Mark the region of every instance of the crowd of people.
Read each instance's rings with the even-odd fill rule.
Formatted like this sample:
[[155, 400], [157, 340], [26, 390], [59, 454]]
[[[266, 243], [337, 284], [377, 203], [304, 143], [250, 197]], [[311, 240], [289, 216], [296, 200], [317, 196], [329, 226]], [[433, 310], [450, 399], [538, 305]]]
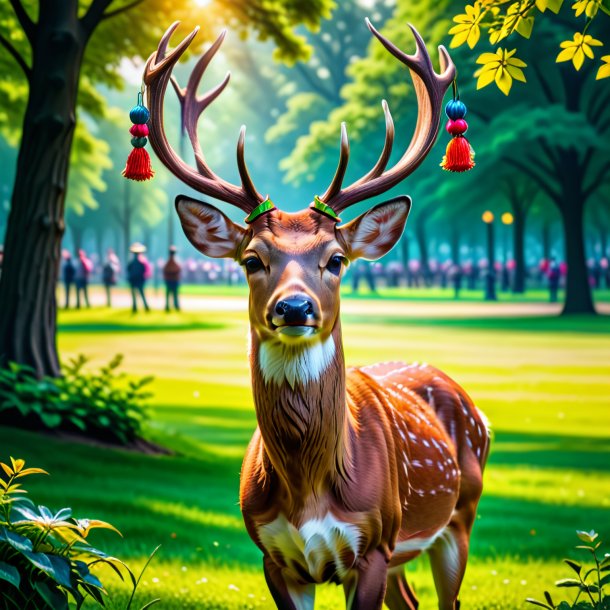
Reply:
[[[91, 280], [99, 278], [105, 289], [107, 306], [112, 307], [112, 288], [118, 284], [121, 277], [121, 266], [119, 258], [113, 249], [109, 248], [104, 261], [97, 264], [81, 248], [74, 258], [68, 250], [62, 251], [61, 279], [64, 285], [65, 303], [66, 310], [70, 307], [72, 287], [75, 288], [76, 298], [75, 307], [80, 310], [82, 303], [89, 308], [88, 287]], [[158, 260], [156, 267], [145, 257], [146, 247], [137, 241], [130, 248], [131, 257], [126, 267], [126, 278], [131, 291], [133, 313], [138, 312], [138, 300], [146, 312], [150, 310], [146, 297], [145, 287], [148, 280], [156, 278], [155, 270], [158, 269], [166, 288], [166, 312], [171, 309], [180, 310], [179, 290], [183, 268], [176, 258], [176, 246], [170, 246], [167, 260]]]
[[[469, 260], [457, 265], [450, 260], [440, 263], [432, 259], [426, 266], [416, 259], [410, 260], [406, 266], [401, 261], [375, 262], [357, 261], [348, 267], [348, 279], [355, 294], [364, 283], [373, 293], [380, 287], [394, 287], [405, 286], [410, 288], [429, 287], [452, 288], [456, 299], [462, 290], [475, 290], [484, 288], [486, 282], [492, 280], [500, 291], [510, 291], [514, 285], [515, 261], [496, 262], [493, 274], [489, 272], [487, 259], [482, 258], [477, 261]], [[137, 312], [139, 305], [148, 312], [149, 306], [146, 296], [146, 286], [152, 283], [155, 289], [163, 282], [165, 289], [165, 310], [180, 310], [179, 292], [181, 284], [220, 285], [232, 285], [245, 282], [244, 274], [237, 262], [189, 258], [182, 262], [178, 260], [176, 246], [170, 246], [167, 259], [159, 259], [153, 263], [146, 258], [146, 246], [136, 241], [130, 248], [131, 257], [125, 269], [125, 278], [131, 290], [132, 310]], [[112, 288], [118, 284], [123, 276], [119, 256], [109, 248], [103, 261], [80, 250], [74, 257], [65, 249], [63, 253], [62, 278], [65, 290], [65, 308], [70, 307], [73, 288], [76, 308], [89, 307], [88, 285], [92, 279], [103, 284], [105, 289], [107, 306], [112, 307]], [[559, 290], [564, 286], [568, 265], [553, 258], [527, 266], [525, 282], [529, 288], [547, 288], [550, 302], [557, 302]], [[610, 288], [610, 265], [607, 258], [588, 260], [590, 282], [593, 288]]]

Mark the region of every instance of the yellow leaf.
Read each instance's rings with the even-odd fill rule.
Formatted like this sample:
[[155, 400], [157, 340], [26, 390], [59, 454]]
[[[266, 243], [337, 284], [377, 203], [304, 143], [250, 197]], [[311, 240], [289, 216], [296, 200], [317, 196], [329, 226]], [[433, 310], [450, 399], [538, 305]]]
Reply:
[[43, 474], [47, 475], [50, 474], [46, 471], [42, 469], [38, 468], [28, 468], [21, 470], [17, 476], [14, 478], [20, 478], [18, 477], [26, 476], [32, 474]]
[[573, 58], [572, 59], [573, 64], [577, 71], [581, 68], [584, 62], [585, 56], [581, 46], [576, 51]]
[[13, 476], [14, 472], [7, 464], [0, 462], [0, 466], [9, 477]]
[[507, 60], [507, 64], [513, 66], [514, 66], [522, 68], [527, 67], [527, 64], [521, 60], [515, 57], [516, 58], [510, 58]]
[[556, 59], [556, 63], [558, 63], [562, 62], [569, 61], [573, 58], [576, 51], [576, 47], [569, 47], [560, 52]]
[[467, 43], [472, 50], [480, 39], [480, 28], [477, 26], [473, 26], [468, 34]]
[[507, 71], [513, 79], [518, 80], [522, 82], [526, 82], [526, 78], [523, 71], [519, 68], [509, 65], [506, 68]]
[[476, 63], [482, 64], [486, 64], [492, 62], [496, 62], [500, 60], [499, 56], [495, 53], [483, 53], [477, 58]]
[[592, 50], [590, 46], [586, 44], [583, 44], [581, 47], [585, 55], [592, 59], [594, 58], [594, 55]]
[[14, 472], [17, 473], [22, 469], [25, 464], [25, 462], [23, 459], [19, 459], [15, 460], [12, 456], [10, 458], [11, 460]]
[[610, 77], [610, 56], [605, 56], [609, 59], [607, 59], [608, 63], [603, 64], [599, 69], [596, 76], [596, 80], [598, 80]]
[[525, 38], [528, 39], [530, 38], [534, 22], [534, 18], [530, 16], [531, 17], [527, 17], [519, 19], [517, 23], [515, 28], [518, 33]]
[[455, 35], [450, 43], [450, 48], [455, 48], [460, 46], [466, 42], [468, 38], [469, 34], [469, 29], [466, 29]]
[[508, 95], [512, 86], [512, 79], [509, 73], [503, 68], [501, 68], [496, 72], [495, 81], [499, 89], [506, 95]]
[[548, 0], [547, 4], [547, 8], [556, 14], [559, 13], [560, 10], [563, 3], [563, 0]]
[[[477, 90], [487, 86], [495, 80], [495, 76], [496, 72], [495, 70], [487, 70], [486, 72], [481, 72], [477, 81], [477, 87], [476, 85]], [[475, 75], [476, 77], [476, 72]]]

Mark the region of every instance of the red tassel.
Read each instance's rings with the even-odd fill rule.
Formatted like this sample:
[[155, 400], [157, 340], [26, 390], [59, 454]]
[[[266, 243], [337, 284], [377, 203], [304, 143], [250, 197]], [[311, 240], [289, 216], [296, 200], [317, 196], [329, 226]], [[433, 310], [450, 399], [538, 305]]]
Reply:
[[444, 170], [455, 172], [464, 172], [470, 170], [475, 166], [474, 159], [474, 153], [467, 139], [460, 135], [451, 139], [448, 144], [446, 149], [446, 153], [440, 165]]
[[127, 160], [126, 165], [122, 173], [125, 178], [131, 179], [137, 181], [145, 181], [151, 179], [154, 175], [154, 171], [152, 170], [150, 157], [148, 152], [142, 147], [132, 149]]

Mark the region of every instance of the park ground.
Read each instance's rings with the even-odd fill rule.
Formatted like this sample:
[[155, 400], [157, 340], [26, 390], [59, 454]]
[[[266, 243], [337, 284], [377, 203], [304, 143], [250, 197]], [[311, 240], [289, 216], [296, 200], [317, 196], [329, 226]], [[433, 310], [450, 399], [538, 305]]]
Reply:
[[[163, 545], [143, 578], [137, 608], [154, 597], [161, 597], [160, 609], [230, 610], [273, 607], [264, 582], [259, 553], [246, 534], [238, 508], [240, 460], [256, 424], [250, 391], [246, 353], [247, 315], [244, 291], [236, 287], [214, 297], [210, 288], [185, 298], [185, 313], [152, 312], [134, 316], [126, 309], [126, 292], [116, 298], [122, 308], [60, 312], [59, 346], [63, 359], [82, 353], [92, 358], [92, 366], [102, 365], [118, 352], [125, 355], [124, 369], [134, 376], [156, 375], [146, 436], [171, 449], [174, 455], [149, 455], [71, 442], [7, 428], [0, 429], [0, 460], [12, 455], [49, 471], [52, 477], [30, 477], [31, 498], [53, 508], [71, 505], [76, 516], [101, 518], [119, 527], [125, 538], [101, 531], [93, 540], [138, 570], [156, 545]], [[523, 302], [509, 298], [495, 307], [476, 302], [475, 296], [458, 305], [430, 295], [425, 301], [405, 299], [403, 293], [390, 300], [345, 299], [343, 329], [347, 363], [364, 364], [386, 360], [424, 361], [439, 367], [463, 385], [492, 422], [494, 438], [462, 593], [463, 607], [471, 610], [524, 608], [526, 596], [540, 597], [557, 579], [569, 576], [560, 559], [577, 554], [575, 529], [595, 529], [610, 543], [610, 319], [606, 317], [556, 317], [557, 306], [543, 304], [544, 293]], [[426, 609], [435, 607], [432, 580], [424, 557], [408, 565], [408, 575]], [[318, 588], [316, 610], [343, 609], [342, 590], [331, 585]], [[126, 590], [115, 576], [104, 574], [116, 602], [126, 600]]]

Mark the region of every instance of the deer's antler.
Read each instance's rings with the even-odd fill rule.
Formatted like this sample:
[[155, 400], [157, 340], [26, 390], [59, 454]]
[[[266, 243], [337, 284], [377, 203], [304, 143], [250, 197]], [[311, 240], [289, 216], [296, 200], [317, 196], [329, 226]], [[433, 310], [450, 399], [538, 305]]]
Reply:
[[[168, 42], [180, 22], [175, 22], [167, 30], [160, 41], [157, 50], [149, 57], [144, 70], [144, 82], [147, 88], [147, 98], [150, 114], [149, 137], [152, 148], [165, 166], [182, 181], [198, 191], [236, 206], [248, 214], [266, 199], [256, 189], [248, 173], [244, 156], [245, 129], [242, 125], [237, 146], [237, 163], [241, 180], [241, 186], [237, 186], [226, 181], [214, 173], [205, 160], [197, 134], [198, 119], [207, 106], [215, 100], [229, 82], [230, 74], [227, 74], [222, 82], [202, 96], [197, 96], [197, 89], [205, 70], [223, 42], [226, 32], [222, 32], [214, 43], [200, 59], [193, 70], [186, 87], [182, 89], [171, 74], [173, 67], [191, 43], [200, 28], [195, 28], [179, 45], [167, 53]], [[181, 105], [182, 117], [182, 129], [187, 133], [194, 151], [197, 171], [182, 160], [170, 145], [164, 132], [163, 119], [163, 104], [167, 86], [171, 80]]]
[[386, 135], [383, 150], [375, 166], [364, 176], [346, 188], [341, 188], [347, 166], [349, 154], [349, 145], [346, 126], [342, 123], [341, 132], [340, 158], [337, 170], [331, 184], [326, 191], [319, 199], [337, 213], [358, 202], [385, 192], [406, 178], [420, 165], [434, 143], [438, 132], [443, 98], [445, 93], [455, 77], [455, 67], [447, 51], [443, 46], [439, 46], [441, 74], [435, 72], [424, 42], [415, 28], [410, 24], [416, 43], [416, 51], [414, 55], [407, 55], [376, 30], [367, 18], [367, 26], [389, 52], [409, 68], [413, 82], [418, 104], [418, 118], [412, 139], [406, 151], [398, 162], [391, 169], [385, 170], [392, 150], [394, 135], [394, 125], [387, 103], [382, 101], [386, 124]]

